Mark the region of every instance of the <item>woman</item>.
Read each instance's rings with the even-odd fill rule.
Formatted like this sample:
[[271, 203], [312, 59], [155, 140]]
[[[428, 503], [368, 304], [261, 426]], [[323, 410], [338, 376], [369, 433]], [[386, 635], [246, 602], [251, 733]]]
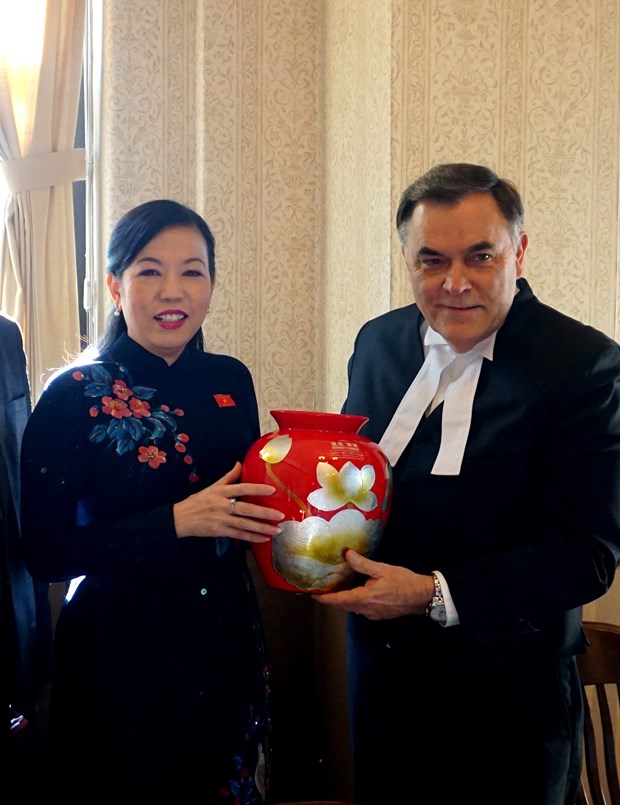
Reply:
[[268, 748], [267, 677], [260, 620], [246, 559], [247, 543], [264, 541], [279, 532], [280, 511], [243, 502], [243, 495], [265, 495], [275, 491], [271, 485], [240, 483], [240, 461], [259, 433], [257, 404], [249, 370], [235, 358], [203, 352], [202, 325], [209, 308], [215, 280], [214, 241], [206, 222], [192, 210], [170, 200], [154, 200], [134, 208], [118, 222], [109, 240], [107, 284], [115, 306], [95, 360], [67, 368], [51, 378], [28, 423], [22, 450], [22, 525], [30, 570], [45, 582], [84, 578], [61, 611], [56, 630], [51, 712], [53, 791], [91, 803], [261, 803], [266, 795], [265, 758]]

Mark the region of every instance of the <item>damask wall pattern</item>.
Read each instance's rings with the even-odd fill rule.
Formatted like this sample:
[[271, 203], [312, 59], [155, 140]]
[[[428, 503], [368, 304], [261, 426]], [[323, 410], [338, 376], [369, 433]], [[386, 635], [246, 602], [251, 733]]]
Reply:
[[323, 262], [325, 269], [321, 310], [321, 325], [325, 338], [322, 356], [321, 399], [325, 410], [339, 411], [346, 397], [346, 362], [352, 350], [355, 333], [363, 322], [388, 310], [390, 306], [390, 255], [392, 232], [390, 161], [392, 133], [390, 104], [392, 75], [391, 54], [391, 4], [382, 0], [365, 3], [342, 0], [325, 4], [323, 24], [324, 74], [323, 170], [324, 218]]
[[[394, 206], [400, 189], [422, 170], [440, 161], [483, 161], [515, 181], [524, 195], [530, 244], [526, 270], [544, 299], [614, 335], [619, 324], [616, 319], [619, 125], [619, 78], [620, 6], [613, 0], [596, 0], [544, 2], [445, 1], [433, 3], [399, 3], [394, 18], [394, 76], [393, 129], [403, 134], [395, 144], [393, 163], [395, 174]], [[405, 301], [400, 286], [394, 304]]]
[[210, 349], [234, 354], [249, 364], [255, 378], [265, 428], [275, 426], [268, 413], [274, 407], [316, 408], [320, 333], [318, 323], [323, 268], [317, 257], [322, 236], [319, 170], [320, 4], [309, 0], [238, 0], [149, 0], [135, 4], [117, 0], [105, 0], [105, 116], [102, 129], [101, 178], [105, 233], [121, 213], [140, 201], [164, 195], [192, 205], [206, 217], [216, 237], [217, 286], [204, 334]]
[[194, 3], [181, 0], [142, 0], [138, 3], [128, 3], [123, 0], [101, 0], [103, 29], [101, 109], [91, 110], [95, 117], [95, 151], [92, 155], [97, 208], [100, 212], [95, 240], [100, 251], [93, 261], [94, 306], [95, 332], [100, 334], [111, 305], [105, 285], [105, 248], [110, 231], [117, 219], [130, 208], [149, 199], [167, 197], [193, 205], [196, 194], [195, 135], [195, 82], [193, 62], [195, 26]]

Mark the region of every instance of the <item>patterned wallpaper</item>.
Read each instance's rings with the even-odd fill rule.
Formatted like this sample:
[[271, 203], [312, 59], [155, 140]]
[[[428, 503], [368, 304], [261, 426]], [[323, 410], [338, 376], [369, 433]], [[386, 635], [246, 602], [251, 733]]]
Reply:
[[346, 394], [346, 366], [357, 330], [363, 322], [391, 308], [390, 290], [392, 223], [390, 166], [393, 134], [391, 123], [391, 11], [389, 2], [358, 2], [352, 0], [324, 4], [323, 178], [325, 234], [322, 259], [325, 272], [322, 297], [321, 324], [324, 340], [322, 352], [321, 399], [325, 410], [340, 410]]
[[[402, 189], [423, 170], [441, 161], [483, 161], [517, 183], [524, 197], [530, 242], [525, 271], [541, 299], [619, 338], [620, 3], [616, 0], [140, 0], [104, 0], [104, 86], [95, 174], [99, 180], [102, 241], [124, 210], [151, 197], [170, 196], [198, 208], [212, 226], [216, 235], [218, 283], [205, 331], [209, 348], [237, 355], [249, 365], [255, 377], [264, 429], [275, 427], [268, 410], [279, 407], [339, 410], [346, 391], [346, 364], [357, 330], [365, 320], [412, 298], [392, 221]], [[596, 607], [607, 613], [605, 598]]]
[[101, 156], [98, 169], [102, 189], [103, 243], [116, 219], [129, 207], [152, 197], [169, 196], [195, 207], [208, 220], [216, 239], [217, 286], [205, 332], [209, 349], [234, 354], [249, 364], [255, 378], [265, 429], [275, 427], [268, 410], [279, 407], [316, 408], [318, 399], [319, 315], [323, 270], [318, 257], [323, 236], [320, 170], [320, 2], [291, 2], [144, 0], [139, 4], [106, 0], [104, 11], [104, 91]]

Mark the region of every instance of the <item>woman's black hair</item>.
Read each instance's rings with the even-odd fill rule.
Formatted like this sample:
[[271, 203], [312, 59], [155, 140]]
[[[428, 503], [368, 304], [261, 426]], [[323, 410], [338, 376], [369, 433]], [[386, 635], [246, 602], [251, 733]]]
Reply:
[[[192, 209], [178, 202], [167, 199], [157, 199], [143, 203], [125, 213], [116, 224], [110, 236], [107, 254], [107, 272], [119, 277], [146, 245], [163, 230], [173, 227], [186, 227], [195, 229], [203, 236], [207, 249], [209, 273], [212, 283], [215, 279], [215, 243], [213, 235], [206, 221]], [[122, 311], [118, 317], [113, 309], [109, 315], [105, 330], [97, 344], [97, 351], [102, 352], [112, 344], [123, 332], [127, 332], [127, 326]], [[201, 327], [191, 341], [199, 350], [204, 350], [204, 341]]]

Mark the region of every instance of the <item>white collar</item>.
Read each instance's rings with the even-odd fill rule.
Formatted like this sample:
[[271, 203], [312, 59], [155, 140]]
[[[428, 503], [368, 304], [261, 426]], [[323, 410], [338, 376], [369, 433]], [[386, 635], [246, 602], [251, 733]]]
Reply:
[[[494, 331], [492, 334], [476, 344], [468, 351], [464, 353], [454, 353], [456, 357], [465, 358], [481, 355], [489, 360], [493, 360], [494, 347], [497, 331]], [[427, 325], [426, 331], [423, 338], [425, 348], [436, 345], [445, 345], [454, 352], [452, 348], [441, 334], [440, 334], [431, 327]], [[425, 352], [429, 351], [425, 349]]]

